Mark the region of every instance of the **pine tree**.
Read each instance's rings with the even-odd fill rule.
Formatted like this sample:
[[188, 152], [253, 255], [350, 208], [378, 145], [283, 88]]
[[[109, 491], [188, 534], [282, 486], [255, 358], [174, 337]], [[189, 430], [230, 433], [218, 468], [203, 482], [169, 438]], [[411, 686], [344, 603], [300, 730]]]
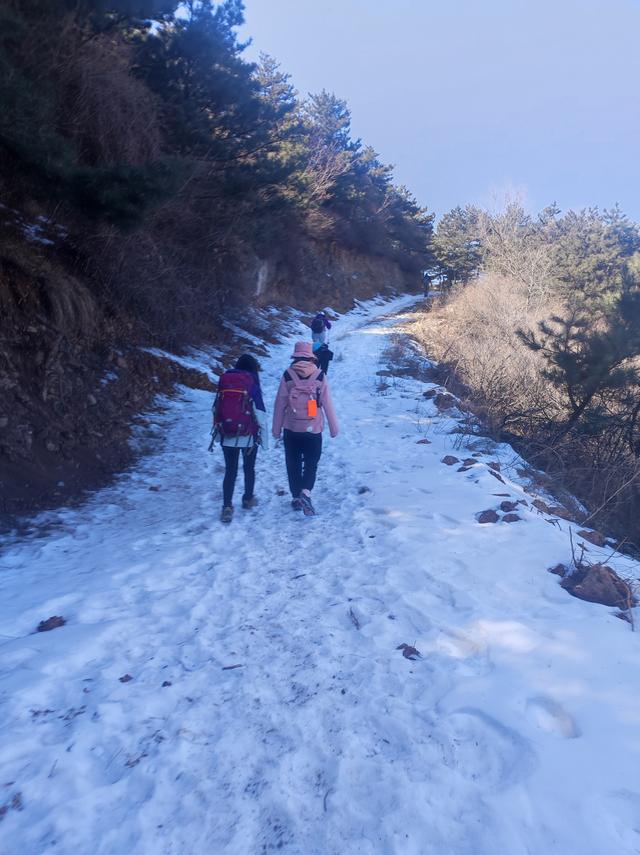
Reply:
[[322, 144], [338, 151], [356, 151], [360, 146], [359, 141], [351, 141], [351, 115], [346, 102], [323, 89], [319, 94], [311, 94], [303, 106], [303, 111], [312, 136]]
[[640, 229], [634, 224], [617, 208], [601, 213], [595, 207], [578, 212], [570, 211], [557, 222], [556, 233], [550, 248], [553, 261], [554, 275], [558, 283], [558, 291], [572, 304], [610, 305], [617, 299], [624, 289], [627, 266], [634, 254], [640, 250]]
[[447, 289], [458, 282], [464, 283], [479, 274], [484, 255], [479, 229], [480, 213], [478, 209], [469, 205], [464, 208], [458, 206], [444, 215], [438, 224], [433, 243], [435, 262], [431, 276], [442, 280]]
[[627, 398], [631, 389], [635, 390], [634, 398], [637, 402], [640, 383], [640, 292], [636, 290], [619, 298], [607, 314], [597, 323], [582, 307], [574, 308], [566, 317], [556, 316], [539, 325], [539, 334], [519, 332], [520, 337], [528, 347], [541, 353], [546, 363], [545, 375], [549, 381], [564, 392], [569, 405], [569, 416], [553, 435], [553, 442], [557, 443], [574, 428], [596, 435], [602, 432], [608, 420], [620, 417], [621, 409], [611, 403]]

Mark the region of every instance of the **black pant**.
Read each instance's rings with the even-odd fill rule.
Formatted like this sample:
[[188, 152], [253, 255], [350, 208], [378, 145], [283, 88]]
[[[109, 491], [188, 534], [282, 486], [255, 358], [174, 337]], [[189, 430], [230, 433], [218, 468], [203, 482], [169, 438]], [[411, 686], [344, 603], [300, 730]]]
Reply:
[[328, 352], [320, 349], [316, 353], [316, 357], [318, 361], [319, 368], [326, 374], [328, 373], [329, 363], [330, 361]]
[[223, 484], [223, 507], [231, 506], [238, 469], [239, 456], [241, 451], [243, 457], [244, 491], [243, 499], [251, 499], [253, 495], [255, 482], [255, 465], [257, 453], [257, 445], [250, 448], [241, 448], [222, 445], [225, 463], [225, 474]]
[[303, 489], [312, 490], [315, 483], [317, 468], [322, 450], [322, 433], [296, 432], [284, 429], [284, 438], [285, 458], [291, 495], [295, 498], [299, 497]]

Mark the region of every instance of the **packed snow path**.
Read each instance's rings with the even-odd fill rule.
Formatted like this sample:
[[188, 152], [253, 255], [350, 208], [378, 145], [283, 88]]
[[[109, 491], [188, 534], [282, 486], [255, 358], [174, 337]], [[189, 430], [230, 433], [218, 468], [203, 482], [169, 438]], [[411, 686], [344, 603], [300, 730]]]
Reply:
[[[640, 852], [640, 668], [638, 636], [609, 609], [572, 599], [545, 568], [569, 557], [568, 529], [523, 506], [520, 523], [480, 525], [475, 514], [502, 501], [496, 494], [527, 498], [508, 466], [509, 449], [496, 448], [465, 473], [440, 462], [445, 454], [469, 457], [450, 432], [454, 423], [422, 396], [428, 383], [375, 376], [397, 319], [374, 319], [379, 305], [343, 318], [336, 326], [330, 379], [342, 429], [339, 439], [326, 439], [315, 498], [319, 516], [307, 520], [289, 508], [282, 447], [258, 453], [258, 510], [244, 513], [238, 506], [231, 527], [220, 525], [222, 454], [206, 455], [211, 396], [189, 390], [157, 420], [167, 436], [162, 450], [78, 509], [56, 514], [49, 532], [10, 543], [0, 555], [2, 614], [0, 630], [0, 853], [34, 855], [47, 852], [101, 855], [288, 852], [315, 855], [361, 853], [504, 855], [581, 855]], [[264, 361], [265, 398], [271, 403], [292, 344], [287, 340]], [[68, 624], [51, 632], [33, 633], [40, 619], [63, 615]], [[505, 484], [492, 477], [488, 462], [502, 459]], [[400, 644], [415, 646], [423, 658], [405, 659]], [[618, 558], [615, 567], [632, 571], [631, 562]]]

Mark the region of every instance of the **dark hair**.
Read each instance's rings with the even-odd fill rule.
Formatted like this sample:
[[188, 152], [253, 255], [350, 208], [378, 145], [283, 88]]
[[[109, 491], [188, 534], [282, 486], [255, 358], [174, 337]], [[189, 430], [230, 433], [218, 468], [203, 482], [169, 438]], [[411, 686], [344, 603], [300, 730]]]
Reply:
[[238, 359], [235, 366], [236, 370], [243, 370], [258, 374], [260, 366], [256, 358], [248, 354], [243, 354]]

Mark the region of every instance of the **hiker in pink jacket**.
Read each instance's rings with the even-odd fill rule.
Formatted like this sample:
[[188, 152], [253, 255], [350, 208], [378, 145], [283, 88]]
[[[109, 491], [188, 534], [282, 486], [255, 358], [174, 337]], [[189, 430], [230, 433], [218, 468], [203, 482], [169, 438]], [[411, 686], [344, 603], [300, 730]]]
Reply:
[[311, 496], [322, 448], [322, 432], [326, 415], [331, 437], [337, 437], [339, 428], [331, 397], [327, 378], [319, 368], [310, 342], [298, 341], [295, 346], [291, 365], [284, 373], [278, 391], [274, 407], [272, 433], [277, 440], [284, 428], [285, 458], [293, 508], [304, 512], [307, 516], [315, 514]]

